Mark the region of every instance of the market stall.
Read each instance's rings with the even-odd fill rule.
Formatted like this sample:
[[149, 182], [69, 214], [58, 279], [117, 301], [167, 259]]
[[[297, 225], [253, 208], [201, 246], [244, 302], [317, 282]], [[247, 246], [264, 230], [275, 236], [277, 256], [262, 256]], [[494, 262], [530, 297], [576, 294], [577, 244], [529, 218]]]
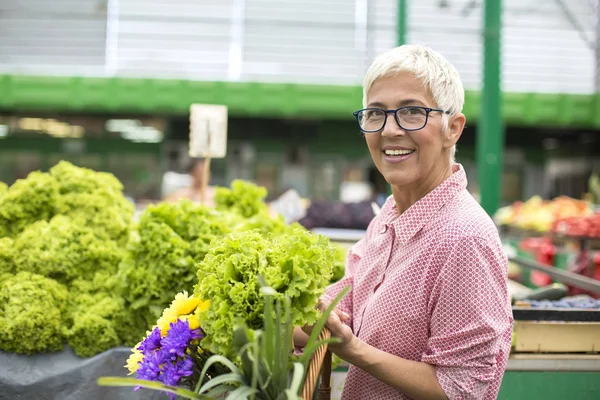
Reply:
[[[290, 299], [290, 326], [316, 320], [313, 306], [324, 287], [343, 277], [346, 249], [363, 237], [366, 231], [315, 227], [311, 231], [273, 215], [264, 202], [265, 190], [248, 182], [236, 181], [228, 188], [218, 189], [213, 210], [188, 201], [154, 204], [134, 216], [134, 207], [122, 192], [122, 186], [115, 177], [62, 162], [45, 172], [36, 172], [9, 187], [0, 187], [0, 320], [0, 331], [5, 339], [0, 342], [0, 399], [44, 391], [58, 399], [140, 398], [140, 392], [94, 385], [99, 376], [125, 377], [132, 358], [140, 355], [139, 342], [153, 325], [168, 344], [169, 323], [188, 322], [202, 314], [203, 345], [208, 354], [234, 358], [241, 340], [258, 349], [266, 344], [256, 338], [281, 336], [266, 317], [258, 317], [264, 310], [260, 299], [261, 291], [254, 278], [264, 273], [281, 300]], [[551, 285], [532, 285], [532, 278], [521, 283], [509, 280], [515, 320], [513, 348], [499, 399], [538, 398], [542, 390], [546, 399], [562, 398], [564, 384], [581, 399], [596, 398], [600, 392], [600, 299], [600, 283], [593, 274], [540, 262], [548, 253], [541, 244], [533, 257], [521, 246], [508, 257], [526, 277], [537, 271], [549, 277]], [[537, 241], [549, 236], [553, 247], [559, 238], [577, 253], [595, 249], [594, 212], [583, 215], [565, 216], [549, 224], [549, 230], [536, 236]], [[252, 330], [270, 329], [270, 336], [253, 335], [239, 331], [230, 315], [242, 318]], [[339, 395], [346, 369], [340, 364], [333, 372], [333, 398]], [[290, 263], [302, 263], [303, 276], [301, 280], [286, 267]], [[587, 232], [572, 222], [577, 218], [587, 218]], [[234, 286], [228, 278], [233, 273], [240, 279]], [[220, 307], [211, 308], [202, 299], [210, 299]], [[190, 325], [190, 344], [198, 338]], [[306, 357], [297, 368], [308, 368]], [[523, 235], [521, 243], [531, 239]]]
[[[532, 260], [551, 268], [569, 271], [596, 280], [600, 280], [600, 211], [590, 202], [562, 196], [552, 200], [543, 200], [536, 196], [524, 202], [518, 202], [498, 210], [494, 218], [500, 229], [507, 253], [511, 256]], [[509, 269], [510, 277], [532, 288], [550, 285], [554, 280], [543, 270], [533, 270], [522, 267], [521, 263], [510, 262]], [[568, 293], [572, 295], [584, 293], [580, 287], [571, 286]]]

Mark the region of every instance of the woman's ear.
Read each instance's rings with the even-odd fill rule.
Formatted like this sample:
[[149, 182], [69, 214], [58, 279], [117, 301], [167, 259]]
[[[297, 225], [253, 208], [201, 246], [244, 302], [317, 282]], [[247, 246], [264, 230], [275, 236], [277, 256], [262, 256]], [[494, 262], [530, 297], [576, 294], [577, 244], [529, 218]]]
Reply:
[[450, 117], [449, 124], [444, 135], [444, 148], [450, 148], [456, 144], [461, 136], [465, 126], [466, 122], [466, 118], [464, 114], [460, 113]]

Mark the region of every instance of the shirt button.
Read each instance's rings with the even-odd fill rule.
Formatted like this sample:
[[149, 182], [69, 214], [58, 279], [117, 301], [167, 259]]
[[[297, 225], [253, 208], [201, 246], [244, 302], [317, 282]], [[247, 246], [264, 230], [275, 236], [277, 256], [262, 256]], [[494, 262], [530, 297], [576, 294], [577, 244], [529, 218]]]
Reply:
[[381, 235], [382, 234], [386, 233], [388, 228], [387, 225], [383, 225], [380, 231]]

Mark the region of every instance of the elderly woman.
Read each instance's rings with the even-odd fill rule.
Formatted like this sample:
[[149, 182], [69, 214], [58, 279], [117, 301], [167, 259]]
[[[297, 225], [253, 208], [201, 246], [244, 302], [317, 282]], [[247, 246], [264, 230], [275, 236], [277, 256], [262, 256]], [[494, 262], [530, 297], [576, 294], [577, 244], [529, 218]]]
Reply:
[[[496, 399], [510, 351], [512, 324], [512, 316], [507, 286], [507, 263], [496, 228], [490, 218], [466, 190], [467, 178], [461, 165], [454, 162], [455, 146], [465, 126], [465, 117], [461, 112], [464, 101], [464, 90], [457, 70], [438, 53], [422, 46], [405, 45], [378, 56], [368, 70], [364, 82], [363, 109], [354, 113], [376, 166], [391, 186], [392, 194], [369, 226], [365, 236], [349, 251], [345, 278], [327, 289], [320, 306], [324, 306], [346, 286], [352, 286], [352, 290], [329, 318], [327, 326], [341, 342], [331, 347], [332, 351], [350, 364], [342, 399]], [[306, 338], [301, 331], [294, 335], [300, 347]]]

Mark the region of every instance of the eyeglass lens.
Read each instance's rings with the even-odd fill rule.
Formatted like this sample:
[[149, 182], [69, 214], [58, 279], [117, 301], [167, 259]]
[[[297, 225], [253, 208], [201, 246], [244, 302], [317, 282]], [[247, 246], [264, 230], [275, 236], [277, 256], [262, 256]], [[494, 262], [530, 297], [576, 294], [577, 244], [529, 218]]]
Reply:
[[[425, 109], [418, 107], [406, 107], [397, 110], [396, 115], [397, 120], [402, 128], [407, 129], [420, 129], [425, 126], [427, 119], [427, 112]], [[359, 112], [358, 119], [361, 129], [368, 131], [378, 131], [382, 129], [386, 121], [387, 113], [381, 109], [367, 109]]]

